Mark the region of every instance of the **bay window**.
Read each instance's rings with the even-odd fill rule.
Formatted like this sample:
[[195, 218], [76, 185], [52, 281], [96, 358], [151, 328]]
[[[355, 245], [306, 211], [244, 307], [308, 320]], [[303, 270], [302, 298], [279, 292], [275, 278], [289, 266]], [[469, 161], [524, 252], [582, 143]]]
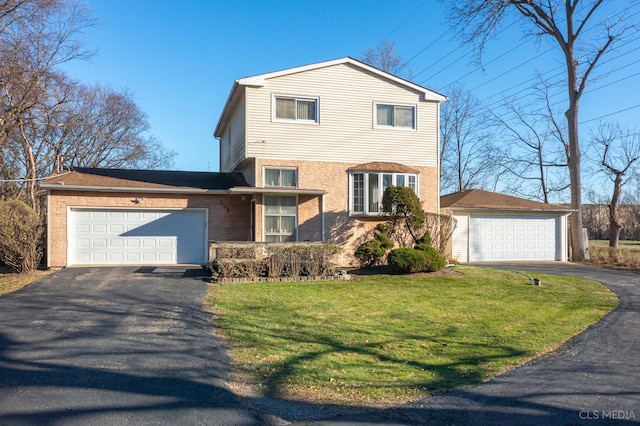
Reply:
[[416, 194], [418, 193], [417, 178], [417, 174], [399, 173], [375, 172], [354, 172], [350, 174], [350, 214], [355, 215], [376, 215], [381, 214], [382, 206], [382, 197], [385, 190], [390, 186], [403, 186], [411, 188]]

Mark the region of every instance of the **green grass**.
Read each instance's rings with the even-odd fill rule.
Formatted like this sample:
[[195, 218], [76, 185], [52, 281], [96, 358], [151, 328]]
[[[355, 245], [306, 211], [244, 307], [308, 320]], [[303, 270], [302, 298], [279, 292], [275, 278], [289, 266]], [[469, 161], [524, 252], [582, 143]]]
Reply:
[[[640, 249], [640, 241], [632, 241], [620, 240], [618, 244], [618, 248], [635, 248]], [[596, 247], [609, 247], [609, 240], [589, 240], [589, 245]]]
[[29, 273], [17, 274], [19, 273], [10, 272], [9, 268], [2, 267], [0, 270], [0, 296], [6, 294], [16, 291], [30, 284], [35, 281], [40, 279], [52, 272], [53, 271], [36, 271]]
[[215, 324], [225, 338], [243, 380], [248, 379], [265, 394], [315, 401], [361, 404], [383, 404], [407, 401], [436, 392], [478, 383], [523, 363], [536, 356], [552, 350], [599, 319], [618, 304], [616, 296], [603, 286], [594, 282], [572, 278], [540, 275], [544, 287], [534, 287], [525, 275], [483, 268], [459, 267], [461, 275], [451, 276], [422, 277], [381, 275], [361, 277], [357, 280], [315, 283], [269, 283], [212, 285], [206, 303], [215, 314]]

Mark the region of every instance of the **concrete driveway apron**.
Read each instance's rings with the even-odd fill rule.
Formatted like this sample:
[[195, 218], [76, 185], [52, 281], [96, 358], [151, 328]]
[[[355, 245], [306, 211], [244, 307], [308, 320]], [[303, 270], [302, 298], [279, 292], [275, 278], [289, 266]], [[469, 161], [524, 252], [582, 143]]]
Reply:
[[264, 422], [246, 409], [224, 385], [229, 359], [213, 333], [210, 314], [204, 311], [202, 305], [207, 286], [199, 269], [149, 267], [131, 268], [83, 268], [62, 270], [17, 292], [0, 297], [0, 424], [208, 424], [250, 425]]

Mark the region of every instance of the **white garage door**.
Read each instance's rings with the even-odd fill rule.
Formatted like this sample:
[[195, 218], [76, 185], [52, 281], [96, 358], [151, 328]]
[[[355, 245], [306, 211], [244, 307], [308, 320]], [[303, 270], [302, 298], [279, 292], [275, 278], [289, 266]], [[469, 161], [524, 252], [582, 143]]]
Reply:
[[558, 254], [559, 246], [559, 221], [557, 217], [521, 216], [477, 216], [471, 215], [469, 226], [469, 253], [470, 261], [507, 261], [530, 260], [559, 260]]
[[170, 264], [204, 264], [206, 241], [206, 210], [181, 210], [171, 211], [147, 210], [71, 209], [69, 216], [69, 241], [68, 264], [73, 265]]

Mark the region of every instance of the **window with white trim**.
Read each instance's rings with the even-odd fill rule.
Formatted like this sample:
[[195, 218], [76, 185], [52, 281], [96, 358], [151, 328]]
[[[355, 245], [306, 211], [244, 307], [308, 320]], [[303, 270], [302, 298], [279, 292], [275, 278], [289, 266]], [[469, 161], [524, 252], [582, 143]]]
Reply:
[[318, 98], [293, 97], [289, 96], [273, 95], [273, 119], [276, 121], [293, 121], [303, 123], [318, 123]]
[[293, 168], [264, 168], [264, 186], [269, 187], [297, 187], [297, 170]]
[[297, 196], [265, 195], [263, 197], [264, 221], [264, 242], [276, 242], [297, 241]]
[[381, 214], [382, 204], [382, 196], [385, 190], [390, 186], [403, 186], [411, 188], [418, 195], [417, 178], [417, 174], [401, 173], [375, 172], [352, 172], [349, 179], [350, 183], [350, 214], [355, 215], [377, 215]]
[[375, 127], [380, 128], [397, 128], [402, 129], [415, 130], [416, 116], [415, 112], [416, 110], [415, 106], [411, 105], [377, 104], [374, 104], [375, 123]]

